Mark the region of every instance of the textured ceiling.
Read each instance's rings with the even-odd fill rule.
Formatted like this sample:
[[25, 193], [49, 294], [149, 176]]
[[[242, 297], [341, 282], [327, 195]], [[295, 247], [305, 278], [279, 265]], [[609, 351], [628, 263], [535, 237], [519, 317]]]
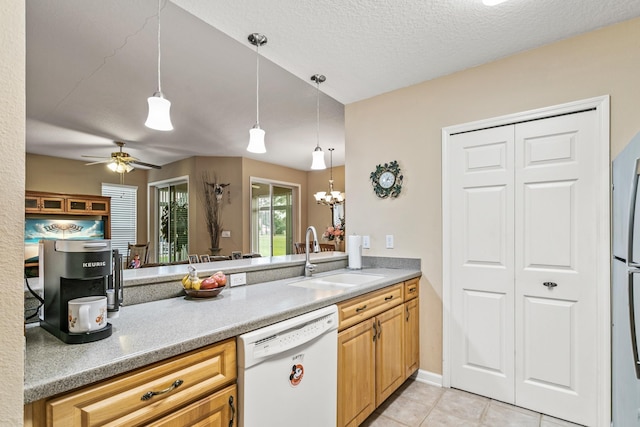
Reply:
[[[124, 150], [146, 162], [162, 165], [192, 155], [243, 156], [309, 171], [312, 151], [316, 143], [316, 87], [308, 78], [318, 72], [328, 77], [320, 87], [320, 144], [326, 150], [334, 146], [334, 165], [344, 163], [344, 110], [343, 105], [444, 75], [640, 15], [639, 0], [514, 0], [492, 8], [483, 6], [480, 0], [328, 0], [232, 1], [176, 0], [162, 4], [162, 90], [172, 102], [172, 119], [175, 130], [167, 133], [145, 129], [146, 99], [157, 89], [156, 64], [157, 1], [153, 0], [29, 0], [27, 6], [27, 152], [79, 159], [81, 155], [106, 156], [116, 148], [111, 141], [118, 139], [128, 142]], [[263, 155], [247, 154], [248, 130], [255, 122], [255, 48], [246, 41], [252, 32], [264, 33], [270, 41], [260, 49], [260, 125], [266, 132], [267, 153]]]

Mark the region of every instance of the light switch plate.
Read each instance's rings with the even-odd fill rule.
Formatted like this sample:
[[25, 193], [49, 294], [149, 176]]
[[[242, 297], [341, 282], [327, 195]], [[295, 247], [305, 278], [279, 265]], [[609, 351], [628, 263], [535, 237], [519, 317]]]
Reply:
[[370, 247], [370, 236], [366, 235], [362, 237], [362, 248], [365, 249], [369, 249]]
[[221, 234], [221, 237], [226, 238], [230, 238], [231, 236], [231, 231], [229, 230], [223, 230]]
[[230, 277], [230, 286], [232, 287], [237, 286], [246, 285], [247, 281], [246, 274], [244, 271], [243, 273], [239, 273], [231, 274]]
[[392, 235], [386, 235], [386, 248], [389, 249], [393, 248], [394, 246], [394, 236]]

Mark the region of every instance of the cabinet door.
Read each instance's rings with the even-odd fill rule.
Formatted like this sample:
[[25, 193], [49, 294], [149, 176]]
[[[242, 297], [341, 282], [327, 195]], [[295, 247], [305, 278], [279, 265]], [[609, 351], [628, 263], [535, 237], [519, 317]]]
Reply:
[[405, 322], [404, 337], [405, 367], [405, 378], [407, 378], [415, 372], [419, 367], [419, 310], [418, 299], [412, 299], [404, 304], [405, 314], [404, 312]]
[[157, 427], [174, 427], [197, 426], [224, 427], [233, 426], [236, 418], [237, 400], [237, 386], [234, 384], [216, 393], [199, 400], [176, 412], [170, 415], [150, 424], [150, 426]]
[[96, 200], [80, 198], [68, 198], [67, 201], [67, 211], [70, 212], [84, 213], [103, 214], [108, 214], [109, 210], [109, 203], [105, 200]]
[[376, 340], [376, 406], [378, 406], [394, 392], [405, 381], [404, 338], [404, 305], [400, 305], [381, 314], [376, 317], [377, 328], [378, 334]]
[[36, 212], [43, 213], [48, 213], [65, 212], [65, 199], [60, 197], [47, 197], [29, 196], [25, 196], [25, 212], [29, 212], [32, 213]]
[[375, 409], [375, 356], [374, 329], [375, 319], [369, 319], [338, 333], [338, 357], [337, 426], [343, 427], [348, 426], [357, 426], [365, 420]]

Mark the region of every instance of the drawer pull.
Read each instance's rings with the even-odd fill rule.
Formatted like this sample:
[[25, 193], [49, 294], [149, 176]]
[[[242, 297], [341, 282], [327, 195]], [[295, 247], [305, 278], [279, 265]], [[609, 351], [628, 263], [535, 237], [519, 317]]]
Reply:
[[409, 292], [411, 293], [416, 292], [417, 288], [415, 287], [411, 287], [410, 289], [409, 287]]
[[364, 306], [356, 308], [356, 310], [354, 311], [359, 312], [365, 310], [367, 307], [366, 303]]
[[167, 393], [173, 390], [183, 384], [183, 380], [179, 379], [178, 379], [169, 387], [163, 390], [159, 391], [150, 391], [144, 394], [141, 398], [141, 400], [145, 401], [151, 399], [153, 396]]
[[233, 402], [234, 404], [234, 398], [235, 397], [231, 396], [229, 398], [229, 405], [231, 409], [231, 417], [229, 423], [229, 427], [233, 427], [235, 415], [235, 408]]
[[386, 297], [385, 296], [385, 301], [389, 301], [389, 300], [393, 299], [393, 295], [391, 295]]

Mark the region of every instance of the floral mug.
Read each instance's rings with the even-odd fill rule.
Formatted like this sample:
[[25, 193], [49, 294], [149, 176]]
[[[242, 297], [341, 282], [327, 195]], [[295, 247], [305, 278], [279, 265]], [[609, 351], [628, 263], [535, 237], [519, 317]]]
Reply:
[[107, 307], [107, 296], [89, 296], [73, 299], [68, 301], [68, 328], [70, 333], [84, 333], [98, 330], [106, 327]]

